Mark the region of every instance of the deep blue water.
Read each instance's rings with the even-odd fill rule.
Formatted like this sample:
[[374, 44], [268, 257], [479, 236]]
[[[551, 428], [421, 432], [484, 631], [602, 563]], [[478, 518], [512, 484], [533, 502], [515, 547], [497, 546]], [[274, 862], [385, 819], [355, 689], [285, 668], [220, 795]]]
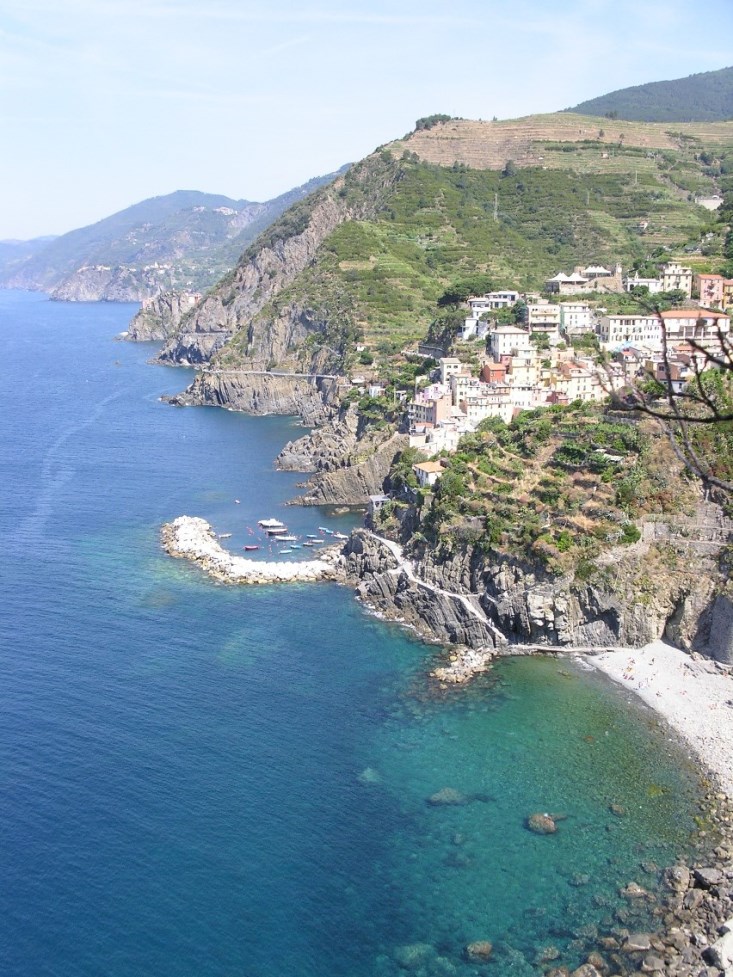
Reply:
[[[158, 399], [185, 386], [189, 373], [147, 365], [154, 348], [115, 342], [134, 306], [52, 304], [39, 295], [0, 291], [0, 336], [4, 357], [0, 395], [0, 670], [0, 974], [15, 977], [284, 977], [360, 977], [396, 974], [399, 946], [429, 943], [430, 973], [469, 974], [460, 952], [468, 940], [487, 938], [495, 943], [494, 973], [529, 974], [536, 951], [551, 942], [564, 950], [578, 928], [607, 917], [617, 903], [617, 888], [631, 879], [653, 885], [640, 863], [668, 861], [686, 845], [696, 811], [694, 775], [663, 730], [604, 679], [552, 660], [509, 660], [475, 687], [436, 698], [424, 677], [435, 650], [364, 614], [346, 589], [330, 585], [252, 589], [226, 588], [160, 553], [159, 524], [182, 513], [205, 516], [239, 550], [259, 517], [280, 516], [301, 533], [350, 523], [314, 510], [282, 508], [302, 476], [274, 472], [272, 460], [283, 443], [301, 432], [290, 419], [249, 417], [212, 409], [174, 409]], [[537, 809], [566, 813], [556, 836], [539, 838], [525, 830], [524, 818]], [[483, 798], [459, 807], [430, 807], [425, 799], [446, 785]], [[625, 807], [623, 819], [608, 812], [612, 801]]]

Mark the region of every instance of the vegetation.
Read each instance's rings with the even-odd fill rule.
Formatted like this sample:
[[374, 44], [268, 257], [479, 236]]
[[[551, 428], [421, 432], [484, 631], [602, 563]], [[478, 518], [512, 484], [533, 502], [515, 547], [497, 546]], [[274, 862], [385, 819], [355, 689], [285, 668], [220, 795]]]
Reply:
[[614, 119], [638, 120], [653, 122], [721, 121], [733, 118], [733, 66], [715, 71], [701, 73], [680, 79], [656, 82], [620, 90], [583, 102], [566, 111], [587, 115], [604, 116]]
[[629, 545], [641, 538], [635, 520], [648, 513], [683, 511], [696, 497], [692, 485], [680, 475], [681, 467], [670, 450], [654, 438], [654, 425], [649, 419], [640, 421], [578, 401], [566, 407], [554, 407], [522, 412], [509, 426], [494, 418], [483, 421], [476, 433], [463, 437], [457, 453], [445, 459], [446, 471], [437, 484], [431, 501], [422, 508], [419, 533], [444, 553], [462, 542], [470, 542], [485, 551], [542, 562], [551, 573], [574, 572], [589, 578], [600, 554], [611, 547]]

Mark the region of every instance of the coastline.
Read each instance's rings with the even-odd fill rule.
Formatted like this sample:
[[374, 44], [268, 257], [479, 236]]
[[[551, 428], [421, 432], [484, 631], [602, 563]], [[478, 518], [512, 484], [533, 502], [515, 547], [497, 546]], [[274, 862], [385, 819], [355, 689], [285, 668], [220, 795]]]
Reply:
[[582, 656], [584, 661], [634, 693], [666, 720], [684, 739], [702, 762], [711, 772], [729, 798], [733, 798], [733, 668], [696, 654], [688, 654], [658, 639], [637, 650], [607, 650], [599, 654]]

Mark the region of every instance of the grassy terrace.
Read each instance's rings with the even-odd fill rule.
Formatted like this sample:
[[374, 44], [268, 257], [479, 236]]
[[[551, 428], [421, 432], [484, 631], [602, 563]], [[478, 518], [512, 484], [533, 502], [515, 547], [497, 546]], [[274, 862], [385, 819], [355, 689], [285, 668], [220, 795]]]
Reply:
[[[628, 417], [606, 413], [599, 407], [577, 403], [565, 408], [556, 407], [524, 412], [508, 426], [495, 419], [483, 423], [478, 432], [463, 439], [458, 453], [451, 457], [434, 495], [426, 498], [421, 510], [421, 525], [411, 541], [415, 547], [427, 540], [445, 554], [457, 545], [469, 543], [489, 552], [542, 561], [551, 572], [571, 572], [585, 580], [598, 571], [598, 557], [640, 539], [635, 520], [646, 514], [686, 512], [696, 498], [692, 485], [684, 479], [667, 444], [648, 422], [635, 423]], [[394, 470], [394, 483], [409, 482], [409, 454]]]
[[[345, 221], [323, 243], [316, 260], [282, 293], [265, 315], [275, 315], [289, 303], [322, 312], [334, 323], [333, 309], [342, 310], [342, 320], [353, 334], [359, 333], [373, 349], [390, 343], [394, 349], [422, 337], [436, 313], [436, 301], [448, 284], [473, 272], [485, 272], [499, 283], [526, 289], [537, 288], [560, 268], [568, 269], [583, 261], [632, 263], [658, 241], [681, 244], [697, 237], [710, 218], [707, 212], [678, 198], [674, 191], [648, 173], [586, 173], [537, 167], [505, 176], [496, 171], [440, 167], [405, 159], [399, 162], [399, 175], [371, 219]], [[339, 345], [333, 327], [324, 342]], [[649, 220], [648, 235], [641, 235], [640, 221]]]

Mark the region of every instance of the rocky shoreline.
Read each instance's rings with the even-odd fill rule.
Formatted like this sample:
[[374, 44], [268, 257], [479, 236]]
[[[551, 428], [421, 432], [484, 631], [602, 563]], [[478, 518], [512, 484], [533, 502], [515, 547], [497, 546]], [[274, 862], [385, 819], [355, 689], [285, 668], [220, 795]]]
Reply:
[[[455, 637], [447, 663], [434, 669], [431, 676], [444, 688], [464, 682], [488, 669], [496, 656], [535, 653], [590, 653], [590, 661], [644, 699], [681, 734], [709, 769], [695, 843], [696, 856], [663, 870], [644, 864], [639, 871], [656, 873], [659, 890], [646, 889], [632, 878], [620, 892], [625, 904], [599, 927], [575, 936], [571, 950], [586, 961], [573, 970], [561, 964], [561, 953], [553, 947], [540, 948], [532, 972], [553, 977], [733, 977], [733, 676], [730, 669], [659, 643], [642, 650], [513, 645], [497, 629], [488, 627], [485, 613], [464, 594], [450, 592], [414, 576], [398, 545], [382, 539], [376, 551], [359, 545], [364, 531], [356, 531], [345, 546], [319, 552], [320, 560], [269, 563], [233, 556], [220, 546], [211, 527], [202, 519], [182, 516], [161, 529], [163, 548], [172, 556], [192, 560], [218, 581], [234, 584], [263, 584], [324, 580], [356, 585], [356, 595], [379, 610], [380, 615], [406, 625], [437, 644], [436, 634], [447, 628]], [[396, 948], [398, 967], [426, 975], [445, 974], [444, 959], [428, 943]], [[403, 606], [421, 611], [402, 615], [400, 604], [389, 587], [381, 603], [369, 589], [360, 588], [365, 573], [400, 578], [402, 593], [413, 592]], [[488, 939], [481, 943], [481, 959], [472, 947], [465, 947], [466, 960], [490, 973], [492, 946]], [[668, 651], [687, 684], [683, 698], [673, 677]], [[717, 738], [699, 721], [704, 710], [715, 715], [712, 721], [719, 726]], [[460, 637], [481, 635], [486, 639], [482, 645], [461, 644]], [[718, 684], [714, 698], [710, 690], [710, 678]], [[685, 710], [677, 711], [678, 699], [685, 698]], [[715, 740], [715, 749], [704, 749], [709, 740]], [[430, 606], [439, 617], [431, 624]]]

